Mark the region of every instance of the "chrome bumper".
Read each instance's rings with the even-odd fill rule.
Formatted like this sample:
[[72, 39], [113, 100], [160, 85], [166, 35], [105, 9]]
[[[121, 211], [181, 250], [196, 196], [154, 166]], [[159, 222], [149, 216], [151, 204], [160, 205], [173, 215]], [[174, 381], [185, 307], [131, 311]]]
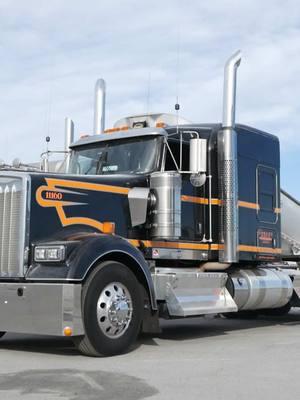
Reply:
[[81, 310], [81, 294], [82, 286], [78, 284], [42, 283], [8, 283], [0, 282], [0, 331], [10, 332], [64, 336], [64, 330], [66, 327], [71, 328], [72, 336], [82, 335], [84, 332]]

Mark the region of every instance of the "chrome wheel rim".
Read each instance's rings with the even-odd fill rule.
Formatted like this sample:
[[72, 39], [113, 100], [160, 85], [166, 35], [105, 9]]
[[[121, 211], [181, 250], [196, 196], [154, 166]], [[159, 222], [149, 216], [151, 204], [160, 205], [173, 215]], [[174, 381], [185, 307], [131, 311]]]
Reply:
[[105, 287], [102, 291], [97, 302], [97, 319], [100, 329], [104, 335], [110, 338], [116, 339], [122, 336], [128, 328], [132, 319], [133, 312], [131, 295], [125, 285], [119, 282], [112, 282]]

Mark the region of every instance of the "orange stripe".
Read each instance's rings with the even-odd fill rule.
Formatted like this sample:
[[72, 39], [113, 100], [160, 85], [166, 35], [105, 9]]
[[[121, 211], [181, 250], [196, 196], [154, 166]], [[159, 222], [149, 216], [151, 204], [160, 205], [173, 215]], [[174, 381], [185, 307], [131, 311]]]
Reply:
[[[67, 180], [58, 179], [52, 178], [46, 178], [47, 183], [50, 189], [52, 187], [55, 192], [57, 186], [60, 187], [65, 187], [79, 189], [84, 189], [104, 192], [121, 194], [125, 195], [129, 193], [130, 189], [125, 187], [115, 186], [111, 185], [97, 184], [86, 182]], [[209, 199], [200, 197], [186, 195], [182, 195], [181, 200], [185, 202], [208, 205], [209, 203]], [[241, 207], [259, 210], [260, 209], [259, 204], [238, 200], [238, 206]], [[215, 205], [221, 205], [221, 200], [213, 197], [210, 201], [210, 204]], [[282, 209], [277, 208], [273, 211], [276, 213], [280, 213]], [[52, 203], [53, 206], [53, 200]]]
[[50, 178], [46, 178], [47, 183], [49, 188], [51, 188], [55, 189], [58, 187], [65, 187], [77, 189], [85, 189], [89, 190], [105, 192], [121, 194], [128, 194], [130, 189], [128, 188], [117, 186], [98, 184], [97, 184], [86, 182], [67, 180], [58, 179]]
[[[147, 248], [168, 248], [179, 249], [202, 250], [210, 250], [215, 251], [224, 249], [224, 245], [220, 244], [213, 244], [195, 243], [175, 242], [153, 241], [148, 240], [128, 239], [131, 244], [137, 247], [141, 245]], [[250, 252], [265, 253], [278, 254], [282, 253], [280, 248], [272, 249], [274, 248], [263, 247], [244, 245], [239, 245], [238, 248], [239, 251]]]
[[66, 180], [49, 178], [45, 178], [48, 186], [43, 185], [39, 187], [36, 192], [36, 199], [39, 205], [43, 207], [55, 207], [62, 225], [63, 226], [78, 225], [88, 225], [102, 232], [109, 233], [114, 233], [114, 229], [115, 223], [106, 221], [103, 223], [94, 219], [83, 217], [67, 217], [63, 207], [74, 204], [76, 203], [55, 200], [45, 199], [42, 197], [42, 193], [48, 190], [58, 192], [58, 187], [67, 188], [84, 189], [96, 191], [124, 194], [128, 194], [129, 190], [128, 188], [106, 185], [95, 184], [86, 182]]
[[[209, 205], [209, 200], [206, 198], [197, 197], [193, 196], [186, 195], [182, 195], [181, 198], [181, 200], [185, 202], [189, 202], [199, 204]], [[210, 202], [213, 205], [220, 205], [221, 203], [222, 202], [218, 199], [213, 198]]]
[[64, 226], [68, 226], [77, 224], [82, 225], [87, 225], [93, 227], [101, 232], [103, 232], [103, 223], [100, 222], [89, 218], [81, 217], [66, 217], [63, 207], [56, 207], [56, 209], [62, 225]]
[[238, 202], [238, 206], [240, 207], [252, 209], [259, 210], [260, 208], [259, 204], [250, 202], [243, 201], [239, 200]]
[[[108, 185], [97, 184], [86, 182], [50, 178], [46, 178], [48, 186], [42, 186], [37, 190], [36, 195], [37, 202], [44, 207], [55, 207], [63, 226], [78, 224], [88, 225], [93, 227], [100, 231], [103, 231], [103, 223], [89, 218], [79, 217], [66, 217], [63, 207], [73, 204], [71, 202], [67, 202], [42, 199], [42, 192], [45, 190], [50, 190], [57, 191], [57, 187], [65, 187], [79, 189], [83, 189], [128, 195], [130, 188]], [[223, 245], [213, 244], [174, 242], [139, 241], [135, 239], [130, 239], [129, 242], [138, 247], [141, 243], [146, 247], [176, 248], [196, 250], [219, 250], [225, 247]], [[281, 249], [276, 249], [242, 245], [240, 245], [238, 250], [243, 251], [281, 254]], [[184, 195], [182, 195], [180, 200], [205, 205], [209, 204], [209, 200], [206, 198]], [[259, 209], [259, 204], [242, 201], [238, 201], [238, 206], [254, 209]], [[221, 200], [217, 199], [211, 199], [210, 202], [213, 205], [221, 205]], [[278, 213], [282, 211], [277, 207], [274, 212]]]
[[216, 250], [214, 251], [218, 250], [222, 250], [224, 249], [224, 245], [218, 244], [211, 244], [211, 249], [212, 251]]
[[133, 246], [138, 247], [140, 246], [140, 241], [136, 239], [127, 239], [129, 243], [131, 243]]
[[[66, 187], [76, 189], [84, 189], [112, 193], [121, 194], [125, 195], [129, 193], [130, 189], [125, 187], [92, 183], [79, 181], [66, 180], [51, 178], [46, 178], [49, 190], [51, 187], [55, 191], [57, 187]], [[200, 197], [186, 195], [182, 195], [181, 200], [185, 202], [208, 205], [209, 203], [209, 199]], [[253, 203], [239, 200], [237, 204], [241, 207], [259, 210], [259, 206], [257, 203]], [[210, 200], [210, 204], [215, 205], [221, 205], [222, 201], [216, 198], [213, 198]], [[274, 211], [276, 214], [281, 212], [280, 208], [276, 208]], [[53, 206], [53, 201], [51, 203]]]
[[[209, 199], [207, 198], [198, 197], [186, 195], [181, 195], [181, 200], [185, 202], [208, 205], [209, 203]], [[238, 200], [238, 206], [240, 207], [258, 210], [260, 209], [259, 204], [245, 201]], [[221, 205], [222, 201], [219, 199], [214, 198], [210, 200], [210, 204], [215, 205]]]
[[129, 242], [133, 245], [137, 247], [141, 246], [142, 245], [147, 248], [168, 248], [179, 249], [202, 250], [219, 250], [224, 248], [224, 246], [223, 245], [215, 244], [201, 243], [197, 243], [175, 242], [153, 241], [148, 240], [128, 239]]
[[250, 252], [266, 253], [277, 254], [281, 254], [282, 251], [281, 248], [277, 248], [261, 247], [245, 245], [239, 245], [238, 247], [239, 251]]
[[183, 249], [200, 250], [209, 250], [209, 244], [198, 243], [194, 243], [174, 242], [152, 241], [142, 241], [142, 242], [145, 247], [149, 247], [170, 248], [175, 248], [173, 249], [179, 248]]
[[280, 214], [281, 212], [281, 208], [275, 208], [274, 211], [276, 214]]

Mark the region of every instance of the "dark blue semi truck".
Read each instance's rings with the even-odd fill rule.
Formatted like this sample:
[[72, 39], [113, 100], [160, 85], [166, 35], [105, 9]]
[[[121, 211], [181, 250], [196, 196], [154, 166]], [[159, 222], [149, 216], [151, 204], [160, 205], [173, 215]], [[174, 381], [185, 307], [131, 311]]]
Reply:
[[118, 354], [129, 349], [141, 330], [156, 333], [159, 329], [159, 318], [183, 318], [220, 313], [231, 318], [247, 317], [262, 314], [285, 314], [293, 307], [299, 306], [300, 276], [296, 265], [300, 258], [299, 203], [280, 190], [280, 150], [278, 137], [247, 126], [235, 124], [236, 73], [241, 57], [239, 51], [229, 59], [225, 66], [223, 119], [221, 124], [192, 124], [167, 114], [138, 115], [118, 121], [113, 129], [104, 130], [104, 83], [100, 80], [96, 86], [95, 134], [73, 142], [73, 124], [67, 121], [67, 168], [65, 173], [38, 172], [5, 167], [0, 172], [0, 330], [3, 334], [8, 331], [72, 337], [82, 353], [93, 356]]

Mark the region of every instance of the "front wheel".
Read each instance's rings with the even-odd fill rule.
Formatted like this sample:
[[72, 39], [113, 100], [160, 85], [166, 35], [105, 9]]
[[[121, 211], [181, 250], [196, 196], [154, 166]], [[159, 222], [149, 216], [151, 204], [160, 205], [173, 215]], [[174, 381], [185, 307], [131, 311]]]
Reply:
[[119, 354], [125, 352], [135, 341], [140, 330], [143, 312], [143, 301], [141, 288], [137, 279], [128, 267], [118, 262], [110, 261], [106, 261], [97, 266], [84, 285], [82, 296], [82, 309], [85, 335], [75, 339], [75, 343], [80, 351], [85, 355], [94, 356], [98, 356], [102, 355], [109, 356]]

